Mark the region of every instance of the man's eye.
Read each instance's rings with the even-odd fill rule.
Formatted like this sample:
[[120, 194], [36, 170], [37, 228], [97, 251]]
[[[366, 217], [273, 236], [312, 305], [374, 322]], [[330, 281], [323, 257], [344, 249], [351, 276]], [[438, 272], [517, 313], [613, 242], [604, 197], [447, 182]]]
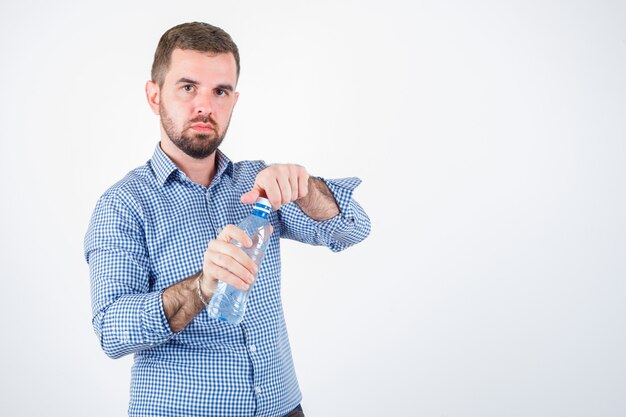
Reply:
[[216, 95], [219, 96], [226, 96], [227, 94], [226, 90], [220, 89], [216, 89]]
[[194, 86], [192, 85], [186, 85], [182, 87], [185, 92], [190, 92], [194, 91]]

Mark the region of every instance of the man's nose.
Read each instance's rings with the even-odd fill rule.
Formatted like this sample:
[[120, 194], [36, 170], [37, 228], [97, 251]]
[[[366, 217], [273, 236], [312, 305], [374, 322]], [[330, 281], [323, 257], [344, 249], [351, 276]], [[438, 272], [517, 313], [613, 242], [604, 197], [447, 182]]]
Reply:
[[196, 96], [194, 104], [195, 104], [195, 113], [200, 114], [211, 114], [213, 109], [213, 96], [209, 93], [201, 93]]

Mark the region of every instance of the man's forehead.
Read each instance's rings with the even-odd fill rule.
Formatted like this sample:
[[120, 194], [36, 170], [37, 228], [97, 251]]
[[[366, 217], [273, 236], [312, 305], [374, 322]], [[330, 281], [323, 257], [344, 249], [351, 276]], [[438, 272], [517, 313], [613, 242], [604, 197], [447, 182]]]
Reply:
[[201, 51], [177, 48], [172, 51], [171, 59], [171, 63], [177, 63], [181, 64], [190, 63], [194, 63], [200, 61], [218, 61], [230, 64], [236, 68], [236, 62], [233, 54], [229, 52], [220, 53], [220, 52]]
[[179, 78], [184, 77], [196, 79], [201, 82], [201, 78], [207, 78], [211, 79], [216, 77], [224, 79], [219, 82], [228, 81], [234, 82], [237, 77], [236, 62], [232, 53], [218, 53], [179, 49], [175, 49], [172, 54], [167, 78]]

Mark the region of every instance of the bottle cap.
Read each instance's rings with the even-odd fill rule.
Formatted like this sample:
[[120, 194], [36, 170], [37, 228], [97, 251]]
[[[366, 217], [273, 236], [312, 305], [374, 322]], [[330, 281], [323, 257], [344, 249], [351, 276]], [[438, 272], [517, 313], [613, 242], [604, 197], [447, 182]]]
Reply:
[[265, 198], [262, 197], [258, 197], [254, 205], [254, 208], [258, 210], [262, 211], [268, 214], [271, 212], [271, 204], [269, 200]]

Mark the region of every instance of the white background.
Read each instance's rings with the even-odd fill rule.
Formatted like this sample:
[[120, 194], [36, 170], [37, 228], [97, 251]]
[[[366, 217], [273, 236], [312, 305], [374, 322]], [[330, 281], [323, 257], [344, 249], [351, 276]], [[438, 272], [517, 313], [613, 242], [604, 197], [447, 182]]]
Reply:
[[626, 416], [626, 4], [622, 1], [259, 1], [48, 2], [2, 0], [0, 7], [0, 215], [1, 415], [125, 416], [132, 358], [111, 360], [102, 353], [92, 329], [87, 265], [82, 256], [82, 242], [96, 199], [125, 173], [149, 159], [158, 139], [158, 121], [145, 102], [143, 88], [159, 36], [173, 24], [200, 19], [226, 29], [238, 43], [242, 55], [241, 94], [223, 150], [234, 160], [249, 159], [301, 163], [314, 174], [329, 177], [358, 176], [364, 180], [355, 195], [373, 219], [370, 239], [343, 253], [285, 242], [283, 292], [293, 350], [307, 416], [422, 416], [426, 417], [579, 416]]

